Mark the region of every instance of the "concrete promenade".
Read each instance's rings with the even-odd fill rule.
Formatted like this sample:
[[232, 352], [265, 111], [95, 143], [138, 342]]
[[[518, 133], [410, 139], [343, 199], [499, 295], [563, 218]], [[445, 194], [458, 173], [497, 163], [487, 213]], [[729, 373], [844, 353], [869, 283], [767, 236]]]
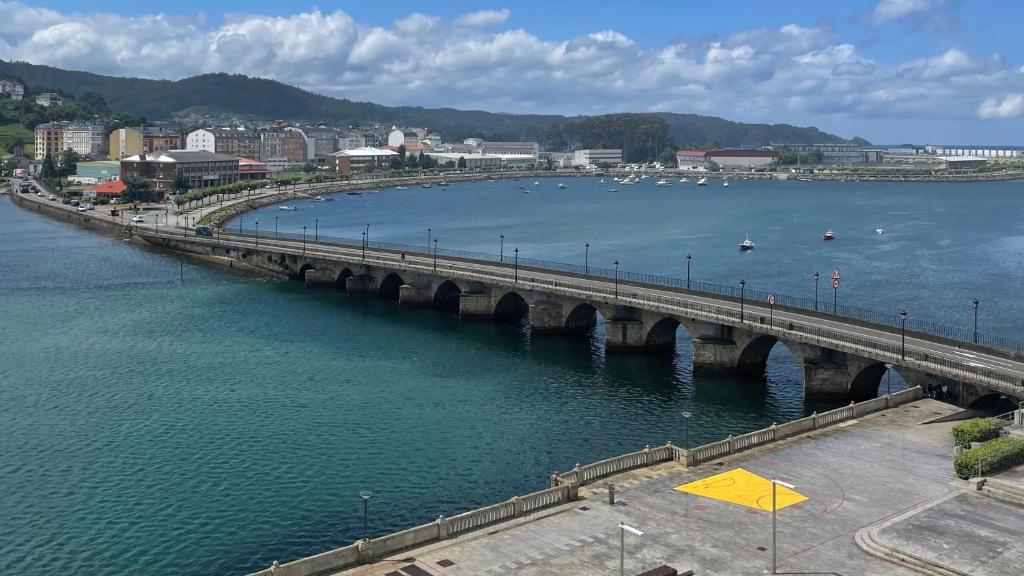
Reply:
[[[791, 483], [809, 499], [778, 511], [778, 572], [792, 574], [908, 576], [917, 572], [866, 553], [855, 543], [855, 535], [862, 529], [955, 495], [958, 510], [930, 509], [937, 517], [921, 516], [917, 524], [891, 525], [907, 547], [954, 547], [961, 555], [948, 554], [947, 560], [970, 573], [985, 553], [997, 554], [988, 571], [976, 573], [997, 576], [1018, 574], [998, 567], [1019, 566], [1024, 559], [1019, 539], [1014, 546], [998, 546], [1024, 531], [1024, 510], [997, 503], [962, 489], [953, 472], [951, 423], [919, 424], [957, 410], [947, 404], [925, 399], [763, 448], [688, 469], [674, 461], [610, 477], [617, 491], [616, 505], [609, 505], [603, 482], [581, 487], [579, 501], [485, 531], [396, 555], [386, 560], [336, 573], [347, 576], [413, 576], [424, 573], [404, 568], [413, 565], [434, 576], [472, 576], [576, 574], [617, 574], [620, 521], [644, 531], [642, 538], [626, 534], [626, 574], [633, 574], [665, 564], [702, 575], [760, 575], [770, 566], [770, 513], [672, 489], [677, 486], [739, 467], [768, 479], [774, 477]], [[994, 521], [1007, 537], [971, 553], [969, 543], [984, 538]], [[972, 514], [987, 515], [995, 509], [1000, 513], [975, 525], [955, 520]]]

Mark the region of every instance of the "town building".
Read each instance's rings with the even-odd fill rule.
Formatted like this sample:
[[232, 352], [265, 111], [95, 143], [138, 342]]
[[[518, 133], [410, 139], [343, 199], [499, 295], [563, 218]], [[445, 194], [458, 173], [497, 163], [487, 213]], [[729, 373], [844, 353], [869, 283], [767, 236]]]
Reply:
[[772, 144], [762, 149], [778, 152], [787, 151], [804, 154], [815, 152], [821, 153], [822, 159], [821, 163], [833, 165], [861, 164], [868, 162], [868, 155], [864, 153], [860, 146], [853, 144], [841, 144], [826, 143], [822, 144]]
[[64, 149], [72, 149], [82, 157], [95, 158], [106, 155], [107, 144], [106, 133], [106, 126], [102, 124], [81, 123], [75, 122], [66, 126], [64, 130]]
[[316, 128], [304, 128], [303, 131], [306, 137], [307, 145], [307, 159], [318, 164], [325, 164], [331, 156], [339, 150], [339, 132], [333, 129], [329, 128], [314, 127]]
[[44, 92], [36, 96], [35, 99], [36, 104], [46, 107], [58, 107], [63, 106], [63, 99], [59, 94], [52, 92]]
[[947, 156], [939, 156], [940, 168], [949, 171], [973, 171], [984, 167], [989, 162], [987, 158], [979, 156], [953, 155]]
[[267, 164], [254, 159], [240, 157], [238, 160], [238, 172], [239, 180], [263, 180], [270, 177], [271, 171]]
[[737, 149], [718, 149], [707, 151], [706, 156], [708, 160], [717, 165], [717, 169], [724, 171], [733, 170], [748, 170], [767, 167], [777, 162], [779, 156], [778, 152], [767, 150]]
[[479, 154], [466, 154], [447, 152], [443, 152], [425, 151], [423, 155], [431, 157], [438, 165], [444, 165], [449, 162], [457, 166], [459, 159], [464, 159], [466, 164], [467, 169], [493, 168], [502, 166], [504, 163], [502, 156]]
[[189, 133], [186, 138], [186, 150], [197, 151], [201, 150], [217, 154], [221, 154], [238, 157], [258, 158], [260, 150], [260, 137], [253, 131], [243, 128], [202, 128]]
[[539, 152], [539, 162], [545, 164], [550, 160], [552, 167], [559, 168], [568, 168], [572, 166], [573, 154], [566, 152]]
[[107, 139], [109, 157], [115, 161], [126, 156], [169, 150], [182, 150], [182, 138], [180, 128], [174, 125], [152, 125], [146, 126], [120, 128], [111, 132]]
[[992, 159], [1012, 159], [1024, 157], [1024, 147], [1014, 146], [976, 146], [954, 145], [927, 145], [924, 150], [929, 154], [946, 157], [953, 156], [971, 156]]
[[8, 80], [0, 80], [0, 94], [8, 94], [12, 100], [19, 101], [23, 99], [25, 90], [24, 85], [19, 82], [12, 80]]
[[440, 134], [434, 133], [430, 133], [424, 138], [420, 142], [421, 147], [427, 150], [435, 150], [439, 149], [442, 145], [442, 138]]
[[64, 130], [70, 124], [66, 122], [50, 122], [36, 126], [34, 131], [35, 149], [35, 159], [41, 161], [49, 154], [56, 161], [58, 157], [65, 148], [64, 141]]
[[340, 174], [348, 174], [356, 172], [362, 172], [388, 166], [392, 157], [398, 157], [397, 153], [391, 150], [371, 147], [364, 147], [350, 150], [341, 150], [331, 154], [335, 162], [335, 169]]
[[387, 145], [396, 148], [400, 146], [405, 146], [406, 150], [417, 149], [421, 147], [419, 143], [421, 139], [420, 133], [413, 129], [400, 129], [393, 126], [391, 131], [388, 134]]
[[607, 164], [611, 166], [617, 166], [623, 162], [621, 149], [582, 149], [573, 152], [573, 166], [598, 166], [602, 164]]
[[89, 182], [96, 183], [119, 179], [120, 175], [120, 165], [119, 161], [105, 160], [82, 162], [77, 162], [75, 177], [81, 182], [85, 183]]
[[111, 180], [90, 186], [86, 189], [88, 193], [82, 196], [86, 199], [99, 196], [111, 199], [119, 197], [127, 190], [127, 186], [123, 181], [117, 180]]
[[[539, 155], [539, 144], [536, 142], [502, 142], [482, 141], [477, 146], [479, 154], [489, 155], [529, 157], [535, 164], [538, 159]], [[619, 160], [621, 163], [621, 152], [620, 150]]]
[[172, 192], [174, 182], [179, 175], [184, 177], [190, 188], [205, 188], [230, 184], [239, 181], [239, 157], [213, 153], [205, 150], [177, 150], [155, 152], [126, 157], [120, 160], [121, 180], [140, 178], [147, 181], [158, 196], [165, 196]]
[[688, 171], [716, 171], [718, 167], [708, 156], [708, 151], [704, 150], [680, 150], [676, 152], [677, 166], [678, 169]]

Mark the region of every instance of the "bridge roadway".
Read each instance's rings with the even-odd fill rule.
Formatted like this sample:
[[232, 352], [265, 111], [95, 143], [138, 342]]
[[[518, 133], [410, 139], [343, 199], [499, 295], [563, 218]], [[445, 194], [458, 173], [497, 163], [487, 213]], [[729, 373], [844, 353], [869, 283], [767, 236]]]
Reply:
[[581, 333], [593, 328], [599, 311], [604, 320], [608, 350], [652, 351], [674, 349], [677, 328], [682, 325], [694, 339], [694, 367], [698, 370], [730, 371], [762, 378], [768, 355], [776, 342], [784, 342], [802, 366], [807, 397], [861, 399], [876, 395], [889, 362], [910, 385], [946, 386], [947, 396], [963, 406], [992, 393], [1024, 400], [1024, 361], [1000, 351], [965, 345], [919, 333], [907, 333], [904, 345], [900, 331], [883, 325], [793, 309], [770, 309], [762, 302], [743, 301], [733, 298], [664, 287], [561, 272], [488, 261], [409, 252], [372, 248], [350, 245], [282, 239], [225, 233], [216, 238], [200, 238], [165, 229], [158, 234], [145, 230], [137, 232], [152, 243], [173, 249], [232, 258], [267, 271], [302, 278], [309, 284], [336, 285], [352, 293], [376, 293], [397, 298], [402, 306], [450, 306], [466, 318], [527, 319], [534, 332]]

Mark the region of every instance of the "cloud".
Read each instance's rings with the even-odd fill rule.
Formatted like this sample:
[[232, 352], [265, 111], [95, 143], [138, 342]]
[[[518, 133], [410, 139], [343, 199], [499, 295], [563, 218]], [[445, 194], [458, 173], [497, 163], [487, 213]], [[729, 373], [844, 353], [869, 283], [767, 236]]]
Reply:
[[874, 24], [878, 25], [890, 22], [898, 22], [907, 26], [933, 32], [953, 32], [962, 29], [963, 21], [949, 11], [957, 4], [957, 0], [879, 0], [871, 14], [871, 19]]
[[[640, 43], [613, 29], [596, 30], [573, 37], [546, 40], [522, 28], [507, 29], [508, 10], [483, 10], [448, 19], [415, 12], [384, 26], [362, 25], [345, 12], [313, 10], [278, 16], [233, 13], [214, 26], [202, 14], [178, 16], [158, 14], [63, 13], [0, 0], [0, 58], [117, 75], [173, 79], [209, 72], [228, 72], [270, 78], [325, 94], [392, 105], [444, 106], [520, 112], [579, 114], [648, 110], [703, 113], [748, 121], [788, 121], [824, 125], [893, 119], [941, 122], [1015, 116], [1024, 85], [1020, 63], [1008, 63], [1001, 55], [981, 56], [956, 48], [909, 60], [876, 61], [866, 57], [855, 43], [840, 38], [826, 19], [813, 26], [795, 25], [741, 30], [701, 39], [682, 37], [661, 45]], [[884, 18], [907, 18], [922, 12], [916, 3], [879, 2]]]
[[1007, 95], [1001, 99], [996, 97], [989, 98], [982, 102], [978, 107], [978, 116], [985, 119], [1002, 118], [1011, 118], [1019, 116], [1024, 113], [1024, 94], [1020, 93], [1013, 93]]

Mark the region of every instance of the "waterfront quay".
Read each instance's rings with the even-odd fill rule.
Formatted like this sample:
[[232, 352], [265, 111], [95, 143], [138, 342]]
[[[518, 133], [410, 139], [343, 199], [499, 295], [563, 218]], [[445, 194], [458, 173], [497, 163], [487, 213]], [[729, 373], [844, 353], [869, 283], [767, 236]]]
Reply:
[[[637, 464], [622, 472], [599, 475], [577, 487], [575, 499], [504, 522], [483, 523], [478, 529], [453, 538], [376, 557], [367, 564], [342, 570], [322, 569], [348, 552], [354, 562], [385, 542], [396, 545], [422, 531], [422, 527], [261, 571], [253, 576], [324, 574], [355, 576], [486, 575], [617, 574], [621, 554], [626, 574], [637, 574], [667, 565], [682, 573], [717, 575], [760, 574], [770, 570], [772, 555], [771, 480], [783, 481], [804, 499], [777, 508], [776, 561], [778, 573], [799, 574], [917, 575], [909, 563], [937, 574], [1007, 575], [1024, 560], [1024, 522], [1016, 506], [980, 494], [972, 483], [957, 480], [953, 471], [952, 422], [941, 421], [958, 411], [954, 406], [920, 397], [920, 390], [911, 390], [892, 402], [907, 402], [875, 413], [866, 413], [734, 455], [720, 454], [692, 466], [686, 460], [701, 451], [672, 448], [679, 456], [651, 465]], [[596, 471], [628, 465], [628, 459], [620, 458], [586, 467]], [[620, 523], [641, 530], [642, 536], [620, 533]], [[756, 480], [741, 488], [733, 487], [737, 475]], [[704, 494], [680, 488], [704, 483]], [[438, 526], [460, 518], [438, 519]]]

